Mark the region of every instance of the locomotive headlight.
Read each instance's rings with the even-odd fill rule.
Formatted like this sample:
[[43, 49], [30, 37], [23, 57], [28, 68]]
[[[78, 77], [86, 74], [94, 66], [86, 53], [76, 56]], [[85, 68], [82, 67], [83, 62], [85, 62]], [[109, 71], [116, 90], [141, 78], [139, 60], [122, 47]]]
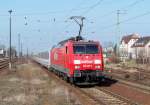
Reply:
[[95, 66], [96, 69], [100, 69], [102, 67], [98, 65], [99, 66]]
[[75, 68], [75, 69], [79, 69], [81, 67], [76, 65]]
[[94, 63], [97, 64], [101, 64], [101, 60], [95, 60]]
[[79, 60], [74, 60], [74, 64], [81, 64], [81, 61]]

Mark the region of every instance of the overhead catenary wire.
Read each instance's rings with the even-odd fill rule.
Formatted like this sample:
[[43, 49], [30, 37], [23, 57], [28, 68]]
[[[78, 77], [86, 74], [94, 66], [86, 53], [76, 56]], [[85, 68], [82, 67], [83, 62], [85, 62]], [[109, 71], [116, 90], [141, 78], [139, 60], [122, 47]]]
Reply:
[[[121, 8], [119, 9], [122, 10], [129, 10], [129, 8], [133, 8], [131, 7], [135, 6], [141, 2], [145, 1], [143, 0], [137, 0], [132, 3], [128, 5]], [[107, 13], [101, 16], [101, 18], [105, 17], [110, 16], [110, 14], [116, 13], [116, 10], [114, 10], [112, 11]]]
[[[121, 10], [124, 9], [128, 10], [128, 9], [133, 7], [134, 6], [135, 6], [141, 2], [145, 0], [137, 0], [132, 3], [128, 5], [121, 8]], [[103, 0], [99, 0], [98, 2], [91, 6], [85, 11], [81, 14], [84, 14], [84, 16], [87, 12], [88, 13], [93, 9], [101, 4]], [[111, 13], [116, 13], [116, 10], [115, 10], [101, 17], [106, 17], [108, 15], [113, 14]], [[116, 26], [116, 23], [113, 24], [105, 27], [104, 28], [104, 29], [114, 26]], [[119, 24], [120, 24], [120, 23], [119, 22]]]
[[[100, 4], [101, 1], [103, 1], [103, 0], [99, 0], [97, 3], [88, 7], [83, 8], [86, 9], [88, 9], [84, 12], [89, 11], [89, 9], [91, 9]], [[81, 1], [80, 5], [71, 9], [70, 12], [74, 12], [72, 11], [77, 10], [75, 9], [80, 7], [79, 6], [83, 5], [85, 2], [86, 1], [82, 2]], [[68, 24], [62, 29], [67, 29], [71, 24], [72, 23]], [[67, 22], [69, 18], [68, 19], [69, 14], [67, 14], [66, 18], [67, 16], [67, 20], [64, 20]]]
[[[81, 6], [86, 3], [85, 2], [84, 0], [81, 2], [76, 6], [71, 9], [68, 14], [66, 14], [65, 18], [66, 16], [68, 20], [68, 16], [70, 19], [69, 15], [70, 17], [70, 13], [71, 13], [75, 10], [77, 10], [82, 7], [79, 6]], [[89, 7], [84, 7], [81, 9], [85, 9]]]
[[[92, 5], [87, 8], [85, 8], [86, 10], [81, 14], [84, 15], [88, 13], [93, 9], [98, 6], [103, 2], [101, 1], [105, 1], [103, 0], [99, 0], [99, 1]], [[65, 26], [65, 28], [67, 28], [72, 24], [67, 24], [69, 25]], [[82, 4], [82, 3], [81, 2], [81, 4]]]
[[[76, 6], [69, 11], [69, 14], [66, 14], [65, 18], [66, 16], [65, 22], [69, 22], [68, 21], [70, 17], [69, 17], [71, 12], [72, 12], [77, 9], [79, 9], [79, 7], [83, 5], [85, 2], [84, 0], [81, 2], [79, 2], [81, 3], [77, 5], [79, 6]], [[64, 29], [68, 28], [71, 24], [72, 23], [68, 24], [62, 29]], [[86, 9], [88, 7], [83, 8]]]
[[[55, 14], [64, 14], [64, 12], [69, 12], [70, 13], [71, 12], [78, 11], [91, 8], [91, 6], [86, 6], [88, 7], [82, 7], [78, 8], [80, 7], [75, 8], [75, 7], [71, 9], [62, 10], [54, 11], [40, 12], [33, 12], [23, 13], [13, 14], [13, 16], [29, 16], [38, 15], [42, 15]], [[84, 0], [78, 5], [80, 6], [84, 4], [86, 2]], [[6, 14], [0, 14], [0, 16], [9, 16]]]
[[103, 1], [105, 0], [99, 0], [98, 2], [92, 5], [86, 10], [81, 14], [84, 15], [88, 13], [93, 9], [100, 5], [102, 2]]
[[[68, 11], [73, 11], [71, 12], [82, 9], [88, 9], [86, 10], [85, 12], [84, 10], [85, 14], [90, 12], [91, 10], [92, 12], [92, 8], [93, 9], [97, 6], [101, 4], [103, 0], [99, 0], [98, 2], [88, 7], [76, 8], [74, 8]], [[22, 16], [21, 15], [23, 16], [30, 15], [34, 15], [47, 14], [51, 13], [49, 14], [53, 13], [52, 14], [54, 13], [58, 13], [64, 11], [64, 10], [60, 11], [55, 11], [45, 12], [41, 13], [43, 12], [39, 13], [41, 12], [37, 13], [39, 12], [35, 13], [37, 12], [33, 13], [35, 12], [31, 13], [19, 14], [14, 15], [16, 16], [20, 16], [18, 15]], [[124, 8], [128, 8], [132, 7], [136, 5], [142, 1], [145, 1], [143, 0], [137, 0], [127, 6], [123, 7]], [[67, 26], [65, 28], [67, 27], [68, 29], [69, 25], [67, 23]], [[2, 15], [5, 16], [9, 16], [7, 15]], [[84, 3], [84, 2], [83, 1], [83, 3]], [[81, 4], [82, 4], [82, 3], [81, 2]], [[66, 10], [65, 9], [65, 11], [66, 11]], [[116, 10], [115, 11], [116, 13]], [[26, 14], [27, 15], [25, 15], [25, 14]], [[63, 21], [62, 20], [62, 22], [63, 22]], [[46, 22], [45, 21], [45, 23], [46, 23]], [[112, 25], [111, 24], [111, 26], [112, 26]]]
[[[82, 8], [78, 8], [69, 10], [64, 10], [54, 11], [40, 12], [32, 12], [24, 13], [20, 13], [16, 14], [18, 13], [13, 14], [13, 16], [32, 16], [45, 15], [58, 14], [64, 14], [64, 12], [68, 12], [72, 11], [70, 12], [83, 10], [88, 8], [90, 7], [80, 7]], [[4, 17], [9, 15], [5, 14], [0, 14], [0, 16], [4, 16]]]
[[[121, 24], [134, 20], [142, 17], [148, 15], [150, 15], [150, 11], [149, 11], [147, 12], [146, 12], [142, 14], [129, 18], [125, 20], [119, 22], [119, 24]], [[117, 23], [115, 23], [101, 28], [102, 29], [105, 29], [103, 30], [110, 28], [111, 28], [117, 25]]]
[[142, 14], [132, 17], [122, 21], [119, 22], [122, 23], [123, 23], [134, 20], [138, 18], [140, 18], [147, 15], [150, 15], [150, 11], [146, 12]]
[[[130, 8], [145, 0], [136, 0], [136, 1], [134, 1], [134, 2], [126, 6], [121, 8], [121, 10], [124, 9], [128, 10]], [[132, 20], [149, 14], [149, 12], [146, 12], [146, 13], [119, 22], [119, 24], [124, 23], [128, 21], [131, 21]], [[102, 27], [101, 29], [104, 29], [105, 30], [109, 28], [111, 28], [117, 25], [117, 23], [113, 23], [113, 24], [107, 26]], [[116, 13], [116, 10], [113, 11], [101, 17], [106, 17], [107, 15], [110, 15], [111, 13]], [[128, 9], [127, 8], [128, 8]]]

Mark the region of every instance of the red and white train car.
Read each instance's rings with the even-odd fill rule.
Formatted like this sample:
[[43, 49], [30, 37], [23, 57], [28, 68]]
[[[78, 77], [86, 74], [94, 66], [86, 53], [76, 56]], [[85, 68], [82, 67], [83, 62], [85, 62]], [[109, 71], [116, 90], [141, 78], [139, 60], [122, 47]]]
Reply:
[[103, 72], [104, 68], [103, 59], [102, 48], [99, 42], [93, 41], [75, 40], [75, 38], [72, 38], [61, 42], [57, 45], [51, 49], [50, 54], [50, 58], [51, 66], [56, 73], [64, 77], [66, 80], [71, 82], [72, 83], [80, 84], [84, 83], [88, 83], [92, 84], [99, 83], [103, 77]]

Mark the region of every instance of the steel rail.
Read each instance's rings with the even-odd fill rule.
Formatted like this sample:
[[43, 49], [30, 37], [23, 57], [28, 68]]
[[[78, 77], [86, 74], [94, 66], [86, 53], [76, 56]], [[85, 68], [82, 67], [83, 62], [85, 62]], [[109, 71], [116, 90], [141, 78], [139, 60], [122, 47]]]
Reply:
[[[4, 59], [0, 59], [0, 70], [1, 70], [5, 69], [9, 67], [9, 59], [7, 58], [2, 58]], [[13, 60], [12, 58], [12, 63], [16, 62], [17, 59], [15, 57]]]

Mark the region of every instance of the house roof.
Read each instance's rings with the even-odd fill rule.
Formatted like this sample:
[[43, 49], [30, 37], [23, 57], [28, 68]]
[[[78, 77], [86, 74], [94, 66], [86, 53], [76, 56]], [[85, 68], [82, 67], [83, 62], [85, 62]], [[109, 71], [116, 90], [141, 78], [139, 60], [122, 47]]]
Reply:
[[138, 39], [139, 37], [139, 35], [137, 34], [130, 34], [132, 35], [123, 36], [121, 42], [123, 42], [124, 41], [127, 45], [128, 43], [131, 39]]
[[150, 41], [150, 36], [145, 36], [147, 37], [142, 37], [137, 40], [133, 45], [132, 47], [145, 47], [145, 45], [147, 45]]

